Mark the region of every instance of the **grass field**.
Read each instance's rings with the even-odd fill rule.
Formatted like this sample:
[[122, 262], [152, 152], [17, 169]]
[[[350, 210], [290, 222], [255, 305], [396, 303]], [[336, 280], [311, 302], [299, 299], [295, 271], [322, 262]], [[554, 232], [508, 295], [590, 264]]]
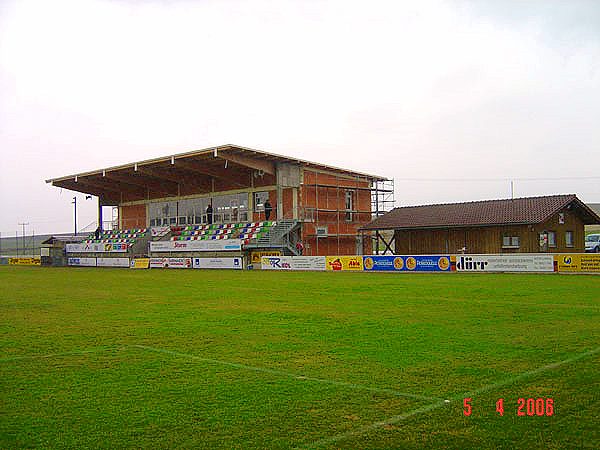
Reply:
[[[0, 267], [0, 447], [209, 448], [599, 448], [600, 440], [600, 276], [457, 274], [453, 275], [247, 272], [182, 270], [64, 269]], [[517, 416], [518, 398], [553, 398], [553, 416]], [[463, 415], [463, 398], [471, 397], [472, 415]], [[494, 405], [499, 398], [504, 398], [504, 416], [500, 416]]]

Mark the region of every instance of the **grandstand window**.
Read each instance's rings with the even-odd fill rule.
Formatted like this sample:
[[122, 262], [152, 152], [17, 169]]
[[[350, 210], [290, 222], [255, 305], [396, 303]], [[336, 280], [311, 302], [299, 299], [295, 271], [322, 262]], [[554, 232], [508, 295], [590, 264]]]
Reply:
[[254, 195], [254, 210], [258, 212], [259, 211], [264, 211], [264, 205], [265, 201], [269, 198], [269, 192], [265, 191], [261, 192], [255, 192]]
[[517, 236], [503, 236], [503, 243], [502, 247], [505, 248], [519, 248], [520, 246], [519, 237]]
[[180, 216], [178, 219], [178, 223], [179, 225], [183, 225], [187, 224], [187, 217], [185, 216]]
[[548, 234], [548, 246], [551, 247], [556, 247], [556, 233], [553, 231], [549, 231]]
[[151, 228], [152, 226], [156, 226], [156, 219], [152, 219], [151, 218], [150, 223]]
[[571, 231], [566, 231], [565, 234], [565, 241], [566, 247], [573, 247], [574, 245], [573, 232]]

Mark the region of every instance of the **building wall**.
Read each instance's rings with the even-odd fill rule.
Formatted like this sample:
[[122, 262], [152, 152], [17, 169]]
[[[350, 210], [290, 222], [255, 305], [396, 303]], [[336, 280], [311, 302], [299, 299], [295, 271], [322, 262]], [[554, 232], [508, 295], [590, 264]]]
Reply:
[[[180, 196], [166, 198], [157, 194], [151, 194], [148, 200], [131, 202], [123, 201], [120, 207], [121, 229], [148, 227], [147, 206], [151, 201], [177, 201], [183, 198], [210, 197], [244, 191], [250, 196], [249, 207], [251, 221], [265, 221], [264, 211], [254, 211], [254, 192], [269, 191], [269, 200], [273, 208], [270, 220], [285, 219], [297, 219], [301, 221], [300, 237], [304, 243], [306, 255], [353, 255], [364, 251], [370, 254], [371, 242], [367, 239], [362, 246], [358, 240], [358, 229], [371, 221], [371, 202], [370, 181], [362, 178], [336, 175], [303, 168], [300, 173], [300, 184], [294, 187], [284, 184], [278, 188], [274, 186], [278, 178], [267, 174], [257, 177], [240, 178], [237, 185], [214, 179], [210, 187], [205, 188], [181, 186]], [[351, 220], [347, 220], [345, 191], [351, 191], [353, 196], [353, 209]], [[317, 227], [327, 227], [327, 237], [316, 238]], [[296, 176], [293, 186], [299, 181]], [[282, 195], [279, 203], [277, 195]], [[330, 186], [319, 186], [314, 184], [321, 184]]]
[[[371, 211], [371, 202], [370, 181], [356, 177], [343, 177], [304, 168], [302, 176], [302, 184], [298, 193], [299, 217], [303, 221], [302, 234], [305, 245], [305, 254], [312, 255], [350, 255], [357, 254], [357, 243], [358, 229], [372, 220]], [[351, 191], [353, 196], [353, 210], [351, 220], [347, 220], [346, 205], [346, 191]], [[326, 227], [328, 236], [316, 238], [317, 227]], [[359, 250], [364, 246], [358, 245]], [[370, 252], [370, 241], [368, 247]]]
[[147, 228], [146, 207], [145, 203], [138, 205], [121, 206], [119, 209], [119, 220], [121, 229], [142, 228]]
[[[581, 218], [566, 208], [560, 213], [564, 214], [564, 224], [559, 223], [559, 212], [543, 223], [534, 226], [528, 225], [477, 227], [471, 227], [447, 229], [395, 231], [395, 254], [404, 254], [461, 253], [463, 248], [465, 253], [533, 253], [546, 252], [551, 253], [584, 252], [584, 226]], [[545, 249], [539, 247], [539, 233], [553, 231], [556, 235], [556, 246]], [[519, 236], [519, 248], [503, 248], [503, 236]], [[573, 231], [574, 246], [567, 248], [565, 237], [567, 231]]]
[[[549, 253], [556, 252], [562, 253], [567, 252], [585, 252], [585, 246], [584, 242], [585, 238], [584, 223], [578, 215], [567, 208], [559, 212], [564, 214], [564, 223], [560, 224], [559, 213], [556, 214], [542, 224], [534, 226], [536, 235], [543, 232], [552, 231], [556, 232], [556, 247], [550, 247], [548, 250]], [[574, 247], [566, 247], [565, 236], [566, 231], [572, 231], [574, 234]]]

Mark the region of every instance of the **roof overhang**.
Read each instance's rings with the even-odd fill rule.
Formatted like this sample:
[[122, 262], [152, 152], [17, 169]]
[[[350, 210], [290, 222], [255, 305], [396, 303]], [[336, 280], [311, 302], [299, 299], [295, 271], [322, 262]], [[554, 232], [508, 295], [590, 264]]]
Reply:
[[400, 227], [369, 227], [367, 226], [359, 228], [359, 231], [405, 231], [428, 230], [441, 230], [452, 229], [475, 228], [485, 228], [501, 226], [512, 226], [535, 225], [535, 223], [527, 222], [511, 222], [509, 223], [485, 224], [467, 224], [463, 225], [459, 224], [444, 225], [422, 226]]
[[348, 176], [359, 177], [372, 181], [386, 181], [385, 177], [359, 172], [234, 145], [224, 145], [125, 164], [46, 180], [54, 186], [97, 196], [108, 202], [121, 203], [124, 193], [131, 199], [147, 199], [152, 192], [154, 197], [176, 197], [182, 195], [181, 187], [195, 187], [200, 191], [210, 192], [214, 180], [222, 180], [239, 187], [247, 187], [253, 173], [270, 176], [275, 180], [277, 164], [287, 163]]

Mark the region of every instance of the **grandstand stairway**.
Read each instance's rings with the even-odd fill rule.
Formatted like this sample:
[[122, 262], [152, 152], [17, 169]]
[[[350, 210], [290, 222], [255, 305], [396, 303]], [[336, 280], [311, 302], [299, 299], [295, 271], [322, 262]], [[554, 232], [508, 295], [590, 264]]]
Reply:
[[300, 222], [297, 220], [284, 219], [279, 221], [265, 233], [263, 235], [252, 241], [246, 246], [249, 248], [277, 248], [286, 250], [293, 255], [297, 255], [299, 254], [296, 249], [296, 242], [292, 240], [292, 233], [300, 226]]

